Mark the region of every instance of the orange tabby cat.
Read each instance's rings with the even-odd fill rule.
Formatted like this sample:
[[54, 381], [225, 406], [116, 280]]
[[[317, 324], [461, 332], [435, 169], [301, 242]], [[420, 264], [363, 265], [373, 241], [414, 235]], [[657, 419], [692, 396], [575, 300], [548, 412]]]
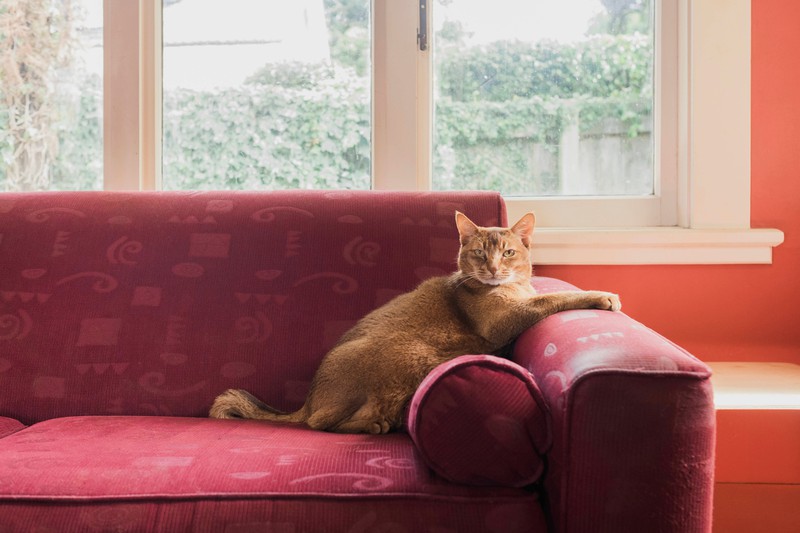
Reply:
[[294, 413], [282, 413], [267, 406], [245, 391], [229, 389], [216, 398], [209, 415], [216, 418], [241, 418], [303, 423], [314, 429], [346, 433], [385, 433], [402, 425], [404, 408], [425, 376], [436, 366], [461, 355], [498, 353], [525, 330], [546, 317], [562, 310], [592, 308], [616, 311], [622, 306], [617, 295], [598, 291], [572, 291], [538, 295], [529, 283], [532, 272], [531, 238], [535, 221], [533, 213], [528, 213], [510, 228], [479, 227], [458, 211], [456, 219], [461, 245], [458, 258], [458, 271], [449, 276], [428, 279], [411, 292], [401, 295], [367, 315], [345, 334], [324, 358], [314, 378], [304, 405]]

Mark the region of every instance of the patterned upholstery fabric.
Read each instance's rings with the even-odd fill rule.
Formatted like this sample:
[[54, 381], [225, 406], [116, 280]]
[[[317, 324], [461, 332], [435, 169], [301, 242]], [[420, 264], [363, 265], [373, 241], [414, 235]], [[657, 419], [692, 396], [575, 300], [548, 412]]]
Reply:
[[[483, 226], [505, 224], [505, 205], [496, 193], [291, 192], [37, 193], [0, 195], [0, 531], [286, 531], [616, 531], [708, 531], [714, 427], [707, 367], [624, 314], [575, 311], [551, 317], [525, 333], [516, 344], [513, 367], [521, 379], [494, 394], [494, 401], [532, 377], [552, 424], [552, 434], [536, 446], [538, 463], [520, 466], [519, 472], [544, 470], [543, 484], [518, 488], [456, 484], [433, 472], [408, 435], [336, 435], [288, 425], [209, 419], [205, 415], [215, 395], [229, 387], [245, 388], [276, 408], [287, 410], [300, 406], [321, 358], [338, 337], [366, 313], [429, 277], [453, 271], [458, 242], [452, 213], [458, 208]], [[442, 373], [431, 386], [449, 389], [460, 374]], [[557, 280], [534, 278], [539, 291], [565, 287]]]
[[431, 276], [453, 272], [458, 244], [453, 211], [464, 210], [479, 223], [498, 224], [503, 216], [501, 199], [495, 194], [409, 194], [310, 191], [259, 193], [62, 193], [0, 196], [0, 347], [1, 413], [28, 424], [62, 415], [150, 415], [205, 416], [214, 396], [229, 387], [245, 388], [280, 410], [300, 407], [321, 357], [362, 315]]
[[[542, 510], [536, 494], [513, 489], [471, 487], [450, 483], [434, 475], [419, 461], [408, 435], [336, 435], [283, 425], [183, 417], [102, 417], [63, 417], [42, 422], [2, 440], [0, 467], [0, 522], [3, 531], [30, 531], [48, 526], [60, 531], [334, 531], [422, 531], [439, 528], [452, 531], [542, 531]], [[43, 510], [42, 501], [52, 504]], [[63, 522], [74, 527], [58, 527]]]
[[[550, 502], [552, 516], [558, 531], [624, 532], [647, 531], [710, 531], [714, 465], [715, 414], [709, 368], [698, 359], [625, 314], [591, 310], [575, 310], [552, 315], [524, 333], [515, 344], [513, 359], [532, 373], [545, 398], [552, 420], [553, 438], [544, 485]], [[576, 289], [571, 285], [555, 279], [538, 278], [533, 282], [539, 293]]]
[[537, 385], [525, 369], [510, 361], [487, 355], [465, 355], [443, 364], [432, 371], [421, 384], [410, 405], [408, 431], [423, 458], [442, 477], [458, 483], [490, 486], [525, 487], [538, 481], [544, 469], [544, 457], [551, 440], [546, 406]]

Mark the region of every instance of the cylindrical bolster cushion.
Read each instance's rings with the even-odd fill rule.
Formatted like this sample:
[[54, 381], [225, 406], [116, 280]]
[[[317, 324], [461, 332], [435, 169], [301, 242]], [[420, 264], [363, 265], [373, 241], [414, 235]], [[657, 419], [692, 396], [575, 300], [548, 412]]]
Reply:
[[0, 438], [10, 435], [25, 428], [23, 424], [15, 419], [6, 417], [0, 416]]
[[435, 368], [423, 381], [412, 399], [408, 414], [408, 431], [427, 465], [444, 478], [462, 484], [520, 487], [535, 483], [544, 471], [544, 455], [551, 443], [549, 418], [541, 393], [528, 371], [511, 361], [488, 355], [468, 355], [456, 358]]

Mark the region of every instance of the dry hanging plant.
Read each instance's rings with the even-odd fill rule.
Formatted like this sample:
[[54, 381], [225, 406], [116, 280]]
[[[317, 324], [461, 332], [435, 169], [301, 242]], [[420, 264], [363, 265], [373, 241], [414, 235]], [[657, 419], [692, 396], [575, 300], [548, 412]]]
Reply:
[[50, 169], [58, 150], [57, 124], [59, 120], [57, 107], [54, 103], [58, 70], [69, 64], [72, 58], [75, 40], [73, 30], [73, 0], [3, 0], [0, 10], [0, 155], [5, 176], [0, 182], [6, 191], [44, 190], [50, 187]]

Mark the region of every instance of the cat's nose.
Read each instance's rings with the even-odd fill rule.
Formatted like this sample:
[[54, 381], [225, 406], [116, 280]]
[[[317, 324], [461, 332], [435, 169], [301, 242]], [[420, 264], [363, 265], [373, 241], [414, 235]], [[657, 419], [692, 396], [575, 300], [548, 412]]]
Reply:
[[498, 266], [494, 264], [490, 263], [487, 266], [488, 271], [489, 271], [492, 276], [496, 276], [496, 274], [498, 270]]

